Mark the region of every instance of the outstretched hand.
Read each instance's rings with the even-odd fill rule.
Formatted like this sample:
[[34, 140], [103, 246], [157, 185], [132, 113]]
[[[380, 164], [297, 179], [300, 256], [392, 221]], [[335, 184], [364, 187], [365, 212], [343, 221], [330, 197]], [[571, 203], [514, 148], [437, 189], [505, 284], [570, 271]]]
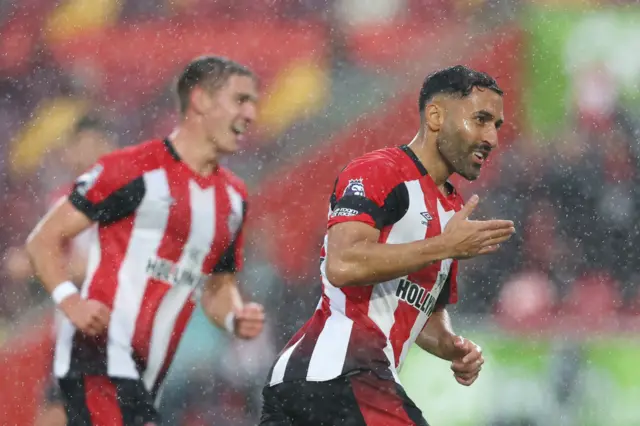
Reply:
[[480, 198], [476, 195], [473, 195], [460, 211], [456, 212], [447, 224], [442, 234], [451, 250], [451, 258], [462, 259], [469, 258], [494, 252], [499, 248], [500, 244], [508, 240], [515, 233], [515, 229], [513, 221], [507, 220], [488, 220], [484, 221], [470, 220], [469, 217], [477, 206]]

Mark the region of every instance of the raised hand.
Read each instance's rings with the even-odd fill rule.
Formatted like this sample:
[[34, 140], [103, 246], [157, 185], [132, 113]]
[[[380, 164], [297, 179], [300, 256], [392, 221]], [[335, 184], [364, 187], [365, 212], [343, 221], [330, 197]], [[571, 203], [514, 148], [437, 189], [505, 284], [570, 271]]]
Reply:
[[442, 235], [445, 239], [447, 245], [451, 252], [451, 258], [462, 259], [473, 257], [494, 252], [498, 249], [500, 244], [508, 240], [515, 232], [514, 223], [509, 220], [488, 220], [484, 221], [470, 220], [469, 217], [478, 204], [479, 200], [478, 196], [474, 194], [461, 210], [457, 212], [448, 222]]

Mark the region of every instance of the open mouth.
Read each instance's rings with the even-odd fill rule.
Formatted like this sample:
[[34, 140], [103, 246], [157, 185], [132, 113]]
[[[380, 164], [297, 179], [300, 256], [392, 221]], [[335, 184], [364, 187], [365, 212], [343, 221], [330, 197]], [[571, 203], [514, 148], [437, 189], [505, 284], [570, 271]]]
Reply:
[[239, 137], [240, 137], [244, 134], [246, 130], [246, 126], [242, 124], [238, 123], [239, 124], [234, 124], [231, 129], [234, 134]]
[[478, 146], [472, 152], [472, 156], [474, 164], [482, 165], [487, 159], [491, 151], [491, 147], [486, 144], [482, 144]]
[[488, 152], [477, 150], [473, 152], [473, 155], [474, 163], [482, 165], [485, 161], [488, 156]]

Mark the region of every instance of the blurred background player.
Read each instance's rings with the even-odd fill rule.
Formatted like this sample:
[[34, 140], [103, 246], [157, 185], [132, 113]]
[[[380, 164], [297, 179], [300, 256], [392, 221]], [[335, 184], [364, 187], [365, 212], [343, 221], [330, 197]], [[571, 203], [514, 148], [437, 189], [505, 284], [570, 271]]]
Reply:
[[492, 76], [456, 65], [431, 74], [425, 80], [419, 95], [420, 129], [411, 144], [374, 151], [350, 162], [338, 176], [331, 196], [328, 230], [321, 256], [322, 298], [314, 315], [291, 339], [275, 362], [264, 391], [263, 425], [427, 425], [420, 411], [401, 387], [398, 371], [414, 342], [424, 350], [450, 362], [456, 381], [466, 387], [475, 382], [484, 361], [480, 347], [453, 332], [446, 305], [458, 302], [457, 280], [458, 260], [495, 252], [515, 231], [513, 222], [506, 220], [467, 220], [478, 203], [478, 196], [473, 196], [465, 206], [448, 178], [455, 173], [470, 181], [478, 179], [482, 167], [493, 149], [498, 148], [498, 130], [503, 122], [503, 93]]
[[[235, 152], [242, 135], [255, 118], [257, 95], [257, 80], [248, 68], [225, 58], [209, 56], [195, 59], [184, 70], [177, 81], [177, 92], [182, 120], [171, 136], [162, 140], [153, 140], [103, 156], [93, 167], [78, 178], [69, 196], [60, 200], [33, 231], [28, 240], [27, 249], [39, 278], [65, 316], [59, 327], [54, 362], [54, 373], [58, 379], [70, 425], [152, 424], [159, 421], [156, 405], [161, 385], [194, 307], [194, 298], [200, 296], [203, 309], [212, 322], [241, 338], [254, 338], [261, 332], [264, 318], [262, 306], [253, 303], [243, 304], [235, 278], [243, 263], [243, 226], [246, 216], [246, 192], [243, 182], [219, 164], [221, 156]], [[64, 257], [64, 247], [73, 237], [97, 225], [97, 237], [91, 240], [87, 272], [81, 291], [72, 283]]]
[[[85, 172], [100, 158], [117, 148], [117, 140], [108, 123], [96, 115], [86, 115], [79, 120], [75, 127], [69, 142], [60, 151], [60, 158], [67, 174], [71, 180], [62, 184], [51, 192], [48, 202], [48, 208], [52, 208], [60, 199], [69, 195], [73, 189], [73, 179]], [[70, 272], [73, 282], [81, 285], [86, 273], [86, 262], [90, 241], [96, 230], [95, 226], [80, 233], [74, 238], [70, 248], [71, 252], [69, 263]]]
[[[84, 172], [102, 156], [117, 148], [117, 139], [111, 130], [110, 125], [97, 114], [90, 113], [80, 117], [71, 130], [69, 135], [65, 137], [66, 141], [61, 147], [50, 152], [48, 156], [47, 166], [59, 173], [47, 185], [53, 188], [46, 194], [45, 205], [45, 211], [53, 207], [60, 198], [68, 196], [73, 187], [73, 180]], [[73, 239], [68, 248], [69, 271], [73, 282], [80, 285], [84, 278], [89, 241], [95, 229], [93, 227], [82, 232]], [[13, 246], [5, 253], [3, 268], [5, 272], [12, 281], [18, 283], [26, 282], [32, 278], [33, 272], [28, 256], [23, 246]]]

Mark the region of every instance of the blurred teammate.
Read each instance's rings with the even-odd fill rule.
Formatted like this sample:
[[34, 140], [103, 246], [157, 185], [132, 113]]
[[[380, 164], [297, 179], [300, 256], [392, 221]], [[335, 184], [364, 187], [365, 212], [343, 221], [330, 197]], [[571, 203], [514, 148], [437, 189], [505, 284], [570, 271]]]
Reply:
[[[237, 151], [239, 140], [256, 115], [257, 85], [254, 75], [244, 66], [223, 58], [203, 57], [192, 61], [179, 77], [177, 89], [182, 119], [175, 132], [165, 140], [154, 140], [104, 156], [88, 171], [77, 179], [69, 197], [57, 204], [33, 231], [27, 243], [27, 248], [40, 279], [66, 317], [58, 330], [54, 363], [54, 371], [64, 398], [69, 425], [151, 425], [159, 422], [155, 404], [162, 383], [194, 307], [194, 300], [199, 295], [205, 312], [214, 323], [241, 338], [253, 338], [261, 332], [264, 319], [262, 306], [253, 303], [243, 304], [237, 288], [235, 274], [243, 264], [243, 225], [246, 214], [246, 190], [241, 180], [219, 165], [220, 156]], [[90, 248], [86, 278], [80, 291], [70, 282], [62, 251], [68, 240], [95, 224], [99, 228]]]
[[[108, 124], [96, 116], [88, 115], [81, 118], [76, 125], [70, 141], [65, 147], [63, 156], [64, 160], [63, 164], [67, 167], [67, 171], [73, 176], [78, 176], [88, 169], [100, 158], [116, 149], [117, 144], [115, 138], [109, 130]], [[98, 227], [94, 225], [76, 236], [70, 244], [69, 251], [69, 268], [72, 280], [76, 284], [81, 285], [85, 277], [87, 256], [91, 240], [95, 235]], [[72, 192], [74, 186], [73, 181], [62, 185], [50, 193], [48, 201], [49, 208], [53, 207], [61, 198], [66, 197]]]
[[[60, 167], [67, 173], [77, 176], [86, 170], [101, 156], [115, 149], [116, 142], [107, 128], [106, 124], [96, 116], [87, 115], [79, 119], [69, 137], [69, 141], [58, 151], [52, 154], [59, 157]], [[23, 246], [17, 246], [7, 249], [3, 269], [11, 280], [22, 284], [32, 278], [33, 272], [28, 256]], [[90, 237], [94, 229], [90, 228], [75, 237], [68, 248], [71, 280], [80, 284], [84, 276], [84, 271], [86, 267], [86, 254]], [[46, 197], [47, 209], [51, 208], [60, 198], [68, 195], [72, 189], [72, 183], [66, 182], [51, 191]]]
[[292, 338], [276, 360], [263, 391], [262, 425], [427, 425], [420, 411], [406, 395], [398, 379], [398, 370], [414, 342], [429, 353], [449, 361], [457, 383], [468, 386], [475, 381], [484, 362], [480, 347], [452, 332], [446, 305], [457, 301], [456, 277], [459, 260], [493, 252], [514, 233], [513, 222], [504, 220], [477, 221], [468, 219], [479, 200], [476, 195], [463, 207], [462, 199], [448, 179], [454, 172], [469, 180], [477, 179], [486, 158], [498, 144], [498, 130], [503, 121], [502, 92], [491, 76], [460, 66], [440, 70], [426, 78], [419, 96], [420, 130], [410, 144], [371, 152], [350, 162], [338, 176], [330, 201], [327, 233], [321, 259], [323, 293], [315, 314]]

